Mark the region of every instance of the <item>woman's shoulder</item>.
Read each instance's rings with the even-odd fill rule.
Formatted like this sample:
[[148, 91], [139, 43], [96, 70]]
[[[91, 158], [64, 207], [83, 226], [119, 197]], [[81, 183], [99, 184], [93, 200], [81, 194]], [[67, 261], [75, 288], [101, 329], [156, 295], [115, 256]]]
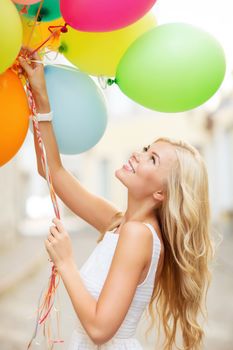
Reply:
[[147, 231], [146, 225], [141, 222], [137, 221], [128, 221], [124, 223], [121, 223], [118, 227], [116, 231], [120, 235], [127, 235], [127, 234], [136, 236], [137, 234], [138, 236], [143, 235], [141, 234]]
[[123, 223], [121, 222], [116, 228], [115, 232], [116, 232], [120, 235], [124, 234], [124, 235], [128, 233], [137, 236], [135, 235], [139, 235], [148, 231], [148, 230], [146, 227], [145, 223], [138, 221], [131, 220]]
[[[157, 237], [160, 242], [161, 250], [162, 255], [164, 251], [164, 246], [162, 234], [160, 227], [160, 226], [157, 220], [150, 220], [140, 221], [134, 220], [128, 221], [124, 223], [122, 222], [123, 216], [121, 216], [121, 217], [117, 224], [112, 230], [116, 235], [120, 236], [124, 230], [124, 235], [128, 233], [130, 236], [131, 234], [133, 238], [136, 238], [136, 235], [140, 236], [141, 234], [141, 239], [143, 239], [147, 236], [152, 245], [152, 236], [150, 232], [149, 233], [151, 226], [153, 231], [153, 232]], [[149, 229], [147, 224], [149, 224], [150, 228]]]
[[124, 231], [128, 231], [128, 230], [136, 233], [137, 232], [148, 232], [148, 224], [159, 239], [162, 241], [162, 233], [158, 223], [154, 221], [135, 221], [131, 220], [133, 221], [128, 221], [117, 226], [117, 228], [115, 232], [121, 233], [124, 227]]
[[123, 238], [123, 236], [127, 238], [136, 240], [141, 241], [142, 245], [148, 249], [146, 250], [151, 250], [150, 248], [153, 244], [153, 242], [159, 243], [160, 247], [160, 250], [163, 251], [163, 242], [161, 238], [161, 231], [150, 222], [132, 221], [127, 221], [126, 223], [122, 224], [120, 228], [116, 231], [118, 231], [118, 235]]
[[[140, 247], [140, 254], [144, 255], [146, 266], [149, 266], [151, 262], [151, 255], [153, 252], [153, 242], [159, 247], [158, 252], [159, 253], [158, 260], [158, 269], [160, 274], [163, 266], [164, 258], [164, 245], [160, 228], [155, 222], [128, 221], [122, 225], [121, 229], [119, 233], [120, 237], [125, 241], [129, 240], [133, 240], [138, 242], [138, 247]], [[146, 225], [152, 226], [152, 230]], [[155, 236], [156, 242], [154, 239]]]
[[[162, 233], [159, 223], [156, 221], [146, 221], [144, 222], [135, 222], [133, 223], [138, 224], [133, 227], [137, 227], [138, 230], [142, 230], [144, 226], [148, 227], [143, 232], [147, 234], [147, 236], [149, 236], [150, 243], [148, 244], [152, 245], [152, 243], [153, 237], [157, 240], [153, 242], [159, 246], [159, 263], [163, 265], [165, 249], [164, 244]], [[149, 253], [148, 257], [151, 258], [151, 256]]]

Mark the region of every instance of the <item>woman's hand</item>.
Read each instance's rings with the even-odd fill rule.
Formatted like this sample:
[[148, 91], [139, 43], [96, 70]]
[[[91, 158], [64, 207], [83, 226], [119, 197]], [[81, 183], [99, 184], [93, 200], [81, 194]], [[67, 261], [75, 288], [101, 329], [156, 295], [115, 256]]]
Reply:
[[56, 218], [52, 220], [55, 226], [51, 226], [49, 232], [47, 239], [45, 241], [45, 245], [46, 249], [58, 272], [65, 266], [67, 266], [70, 264], [74, 264], [74, 259], [72, 246], [70, 236], [66, 231], [62, 223], [59, 219]]
[[[32, 50], [25, 47], [23, 47], [20, 52], [19, 57], [19, 61], [21, 68], [19, 74], [26, 74], [27, 77], [32, 90], [32, 93], [35, 100], [37, 111], [41, 113], [46, 113], [50, 111], [50, 106], [46, 86], [44, 71], [44, 66], [42, 62], [38, 53], [37, 52], [32, 54]], [[36, 60], [38, 62], [32, 62]]]
[[[46, 86], [44, 72], [44, 66], [40, 57], [38, 53], [36, 52], [32, 54], [32, 50], [31, 50], [27, 48], [23, 47], [20, 52], [19, 57], [19, 61], [22, 68], [22, 69], [21, 73], [25, 72], [28, 78], [31, 87], [33, 92], [36, 93], [42, 92], [44, 89], [46, 92]], [[33, 61], [37, 61], [38, 62], [33, 62]]]

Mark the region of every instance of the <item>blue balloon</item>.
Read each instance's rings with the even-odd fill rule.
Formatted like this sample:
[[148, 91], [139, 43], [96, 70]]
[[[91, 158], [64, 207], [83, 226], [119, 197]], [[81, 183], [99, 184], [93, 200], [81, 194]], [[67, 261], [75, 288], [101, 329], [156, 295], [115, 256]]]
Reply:
[[102, 92], [95, 83], [88, 75], [70, 67], [65, 68], [50, 66], [45, 66], [45, 75], [47, 87], [51, 108], [54, 112], [53, 125], [60, 153], [65, 154], [78, 154], [88, 150], [97, 144], [104, 134], [107, 124], [107, 110]]

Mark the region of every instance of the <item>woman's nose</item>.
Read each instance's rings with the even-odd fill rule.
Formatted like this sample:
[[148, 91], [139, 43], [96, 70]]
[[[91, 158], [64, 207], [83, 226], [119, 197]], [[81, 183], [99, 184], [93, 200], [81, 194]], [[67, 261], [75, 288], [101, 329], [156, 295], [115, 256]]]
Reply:
[[132, 153], [132, 157], [136, 159], [136, 161], [139, 161], [141, 156], [141, 152], [137, 151], [135, 151]]

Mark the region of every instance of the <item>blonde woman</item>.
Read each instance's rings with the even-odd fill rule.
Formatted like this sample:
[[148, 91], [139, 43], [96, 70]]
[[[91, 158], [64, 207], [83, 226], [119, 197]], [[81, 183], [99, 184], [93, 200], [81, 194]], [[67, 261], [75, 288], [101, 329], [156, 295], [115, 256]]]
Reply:
[[[198, 151], [187, 143], [160, 137], [141, 151], [133, 153], [127, 163], [114, 172], [117, 179], [127, 188], [128, 194], [127, 209], [123, 214], [112, 204], [86, 190], [62, 165], [51, 121], [50, 108], [45, 82], [43, 65], [36, 63], [29, 65], [25, 60], [20, 59], [21, 66], [28, 76], [36, 103], [37, 112], [43, 114], [40, 123], [40, 129], [46, 149], [52, 178], [56, 193], [71, 210], [101, 233], [97, 246], [79, 271], [76, 265], [69, 236], [60, 220], [54, 219], [45, 242], [45, 246], [63, 281], [77, 316], [77, 326], [72, 335], [69, 350], [100, 349], [127, 349], [138, 350], [143, 348], [135, 337], [136, 328], [144, 311], [149, 311], [153, 328], [156, 319], [163, 328], [165, 337], [163, 350], [171, 350], [175, 344], [178, 327], [181, 331], [182, 349], [202, 350], [204, 332], [198, 316], [205, 311], [205, 299], [209, 281], [208, 263], [212, 255], [212, 249], [210, 237], [210, 221], [207, 172], [204, 162]], [[44, 177], [39, 155], [37, 141], [35, 141], [39, 174]]]

